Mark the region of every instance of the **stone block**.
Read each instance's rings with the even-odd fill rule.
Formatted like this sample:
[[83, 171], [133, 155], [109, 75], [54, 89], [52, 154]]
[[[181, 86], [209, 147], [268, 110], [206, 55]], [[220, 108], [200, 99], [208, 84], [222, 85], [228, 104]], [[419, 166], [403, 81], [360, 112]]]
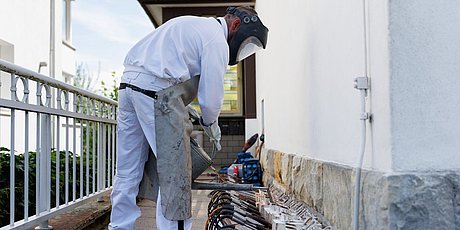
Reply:
[[456, 197], [460, 195], [458, 188], [455, 184], [457, 179], [454, 177], [437, 173], [424, 174], [416, 173], [391, 175], [388, 178], [389, 213], [390, 223], [390, 229], [460, 229], [456, 222], [456, 206], [455, 202], [459, 200]]
[[301, 169], [302, 169], [301, 165], [303, 158], [304, 157], [294, 155], [293, 159], [292, 160], [292, 165], [291, 176], [295, 182], [295, 183], [292, 184], [292, 190], [293, 194], [297, 196], [300, 200], [301, 199], [300, 195], [302, 190], [307, 183], [303, 183], [304, 179], [305, 173], [303, 173]]
[[292, 191], [291, 187], [292, 181], [292, 160], [293, 156], [292, 154], [280, 153], [281, 155], [281, 181], [278, 181], [282, 184], [286, 191], [290, 192]]
[[315, 210], [321, 213], [323, 210], [323, 186], [322, 171], [323, 163], [315, 160], [302, 157], [293, 157], [293, 178], [295, 178], [295, 183], [292, 184], [293, 192], [296, 196], [296, 197], [305, 202], [311, 207]]
[[282, 161], [283, 153], [278, 151], [274, 151], [276, 152], [273, 152], [273, 176], [275, 180], [279, 183], [283, 185], [282, 180]]
[[353, 209], [352, 204], [352, 192], [354, 188], [352, 177], [352, 171], [350, 167], [340, 165], [332, 163], [323, 163], [322, 168], [322, 172], [323, 214], [334, 226], [335, 229], [352, 229], [352, 223]]
[[[458, 171], [448, 172], [424, 172], [390, 173], [362, 170], [360, 192], [360, 206], [359, 225], [360, 229], [382, 230], [387, 229], [453, 229], [460, 230], [460, 176]], [[351, 229], [353, 225], [354, 188], [356, 177], [354, 168], [333, 163], [319, 161], [300, 156], [287, 154], [274, 150], [264, 150], [261, 155], [261, 164], [264, 171], [263, 180], [265, 185], [276, 185], [305, 202], [331, 222], [335, 229]]]
[[447, 177], [451, 182], [453, 186], [454, 197], [453, 198], [453, 204], [455, 219], [455, 228], [456, 230], [460, 230], [460, 173], [449, 173], [447, 176]]
[[[389, 220], [388, 215], [389, 211], [388, 202], [388, 186], [387, 175], [380, 172], [369, 171], [363, 170], [361, 177], [360, 213], [360, 225], [362, 229], [380, 230], [381, 229], [389, 229]], [[355, 182], [355, 173], [353, 173], [353, 187]], [[352, 196], [354, 197], [354, 190], [353, 188]]]
[[263, 165], [265, 177], [266, 176], [274, 178], [275, 178], [275, 168], [274, 170], [275, 152], [277, 151], [271, 150], [266, 151], [264, 155], [263, 153], [261, 158], [262, 158], [264, 163]]

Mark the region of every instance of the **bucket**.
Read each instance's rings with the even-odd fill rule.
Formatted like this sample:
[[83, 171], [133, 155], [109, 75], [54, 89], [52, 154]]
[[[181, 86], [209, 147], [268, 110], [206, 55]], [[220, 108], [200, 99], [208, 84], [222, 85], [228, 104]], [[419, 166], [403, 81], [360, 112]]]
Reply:
[[210, 157], [198, 143], [192, 138], [190, 138], [191, 148], [192, 169], [192, 180], [194, 180], [200, 176], [213, 162], [213, 157], [215, 156]]

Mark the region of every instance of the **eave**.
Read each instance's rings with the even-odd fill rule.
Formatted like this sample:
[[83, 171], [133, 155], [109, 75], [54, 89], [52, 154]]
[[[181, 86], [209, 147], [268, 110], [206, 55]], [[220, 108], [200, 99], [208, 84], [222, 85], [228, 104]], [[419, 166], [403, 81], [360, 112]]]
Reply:
[[164, 9], [169, 8], [190, 8], [191, 12], [195, 8], [221, 7], [236, 6], [246, 5], [253, 6], [255, 5], [255, 0], [201, 0], [142, 0], [138, 0], [144, 10], [156, 28], [163, 23], [163, 15]]

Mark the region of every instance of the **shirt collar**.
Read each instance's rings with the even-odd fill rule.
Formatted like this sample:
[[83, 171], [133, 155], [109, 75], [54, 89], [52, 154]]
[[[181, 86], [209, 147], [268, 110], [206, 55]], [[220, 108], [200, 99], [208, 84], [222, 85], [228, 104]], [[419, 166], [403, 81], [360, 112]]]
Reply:
[[226, 20], [222, 17], [218, 17], [218, 20], [222, 23], [220, 23], [224, 32], [224, 35], [227, 40], [228, 38], [228, 28], [226, 22]]

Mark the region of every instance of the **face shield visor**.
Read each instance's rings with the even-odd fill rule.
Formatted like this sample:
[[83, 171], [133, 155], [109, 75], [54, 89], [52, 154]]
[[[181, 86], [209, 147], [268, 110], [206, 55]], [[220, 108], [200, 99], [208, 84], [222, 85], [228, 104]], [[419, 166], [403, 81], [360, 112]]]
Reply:
[[266, 47], [267, 38], [268, 34], [268, 28], [263, 25], [260, 19], [257, 15], [251, 15], [246, 12], [237, 9], [231, 6], [227, 11], [229, 13], [239, 17], [241, 21], [241, 23], [238, 29], [233, 36], [232, 40], [229, 42], [230, 54], [229, 65], [233, 65], [253, 54], [259, 50]]
[[263, 44], [255, 37], [251, 36], [242, 42], [237, 53], [236, 60], [238, 62], [244, 59], [260, 50], [264, 48]]

